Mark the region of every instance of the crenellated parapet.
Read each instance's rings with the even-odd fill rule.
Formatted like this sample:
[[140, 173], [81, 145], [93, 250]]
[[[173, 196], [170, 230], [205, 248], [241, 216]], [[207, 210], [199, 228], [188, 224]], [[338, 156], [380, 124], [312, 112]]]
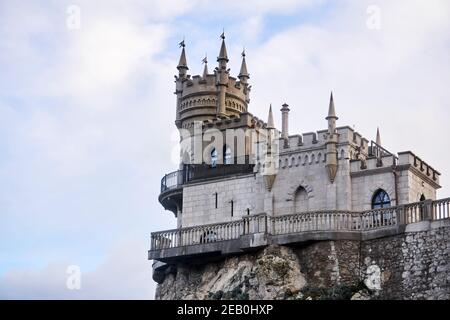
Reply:
[[[357, 158], [358, 156], [367, 157], [369, 149], [369, 141], [351, 128], [347, 126], [336, 128], [337, 134], [337, 150], [340, 156], [342, 150], [346, 151], [345, 157], [351, 159]], [[327, 130], [320, 130], [316, 132], [309, 132], [300, 134], [290, 135], [287, 144], [280, 144], [280, 154], [286, 154], [303, 152], [307, 152], [313, 150], [326, 148], [325, 146], [327, 139]], [[284, 138], [280, 138], [281, 141]]]
[[402, 152], [398, 153], [398, 166], [407, 166], [419, 175], [428, 179], [432, 181], [439, 186], [439, 178], [441, 174], [436, 170], [420, 158], [410, 151], [405, 151], [407, 152]]
[[[180, 89], [182, 92], [182, 98], [185, 99], [190, 98], [194, 96], [200, 96], [211, 93], [217, 95], [217, 91], [216, 74], [207, 74], [206, 77], [198, 75], [194, 75], [192, 78], [188, 74], [188, 78], [184, 81], [183, 81]], [[248, 91], [249, 91], [247, 85], [242, 84], [240, 81], [233, 77], [229, 77], [228, 84], [226, 91], [227, 96], [241, 101], [242, 104], [247, 108], [249, 102]]]
[[365, 159], [351, 160], [350, 165], [350, 172], [353, 176], [358, 175], [362, 175], [373, 174], [381, 172], [410, 170], [417, 176], [421, 178], [421, 179], [438, 188], [440, 187], [439, 182], [440, 173], [420, 158], [410, 151], [400, 152], [399, 151], [398, 156], [393, 154], [384, 154], [378, 157], [372, 155]]
[[367, 172], [371, 170], [377, 170], [379, 171], [385, 169], [391, 170], [393, 166], [395, 166], [398, 162], [398, 158], [393, 155], [384, 155], [381, 157], [381, 161], [376, 157], [369, 157], [365, 159], [355, 159], [351, 160], [350, 165], [350, 172], [353, 173], [358, 173], [358, 172], [362, 173]]
[[[279, 149], [277, 169], [285, 169], [292, 168], [315, 165], [325, 166], [326, 162], [326, 152], [327, 130], [320, 130], [316, 132], [310, 132], [288, 136], [288, 144], [284, 143], [284, 138], [280, 137], [278, 143]], [[367, 159], [369, 144], [367, 139], [363, 138], [359, 133], [354, 131], [351, 127], [345, 126], [336, 128], [337, 133], [337, 139], [336, 150], [338, 164], [342, 161], [349, 161], [353, 159]], [[262, 159], [256, 162], [256, 169], [262, 168], [263, 163]]]

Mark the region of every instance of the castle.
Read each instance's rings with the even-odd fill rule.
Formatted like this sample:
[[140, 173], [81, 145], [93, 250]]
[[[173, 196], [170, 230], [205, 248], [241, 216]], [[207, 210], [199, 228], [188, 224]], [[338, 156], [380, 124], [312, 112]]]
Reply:
[[404, 233], [408, 226], [426, 221], [443, 221], [449, 217], [449, 200], [436, 201], [440, 173], [411, 151], [393, 153], [383, 148], [378, 130], [375, 141], [370, 141], [348, 126], [339, 126], [335, 103], [331, 94], [325, 119], [327, 128], [319, 131], [292, 135], [289, 131], [289, 105], [285, 103], [281, 107], [282, 128], [278, 131], [274, 126], [272, 105], [269, 109], [267, 123], [249, 112], [251, 85], [244, 51], [239, 75], [235, 78], [230, 75], [225, 38], [223, 33], [215, 70], [210, 74], [205, 57], [203, 75], [189, 76], [184, 40], [180, 45], [182, 49], [176, 79], [176, 125], [180, 132], [181, 160], [178, 170], [164, 176], [161, 182], [160, 202], [165, 209], [173, 212], [177, 220], [177, 229], [153, 233], [149, 258], [154, 260], [154, 279], [161, 283], [171, 270], [181, 263], [203, 263], [258, 250], [274, 244], [284, 246], [300, 245], [314, 241], [363, 241], [388, 237]]

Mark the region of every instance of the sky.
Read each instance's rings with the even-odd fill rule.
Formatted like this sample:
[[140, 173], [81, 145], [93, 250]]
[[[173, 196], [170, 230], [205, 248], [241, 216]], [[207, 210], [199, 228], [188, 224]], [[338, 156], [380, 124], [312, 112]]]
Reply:
[[[184, 37], [190, 75], [201, 74], [203, 56], [208, 55], [210, 71], [214, 68], [220, 45], [220, 34], [225, 31], [231, 74], [237, 76], [240, 64], [240, 53], [245, 49], [252, 90], [249, 111], [261, 118], [266, 118], [270, 102], [275, 107], [275, 125], [280, 126], [281, 115], [278, 110], [285, 101], [290, 105], [290, 135], [325, 129], [329, 95], [333, 91], [339, 126], [349, 125], [372, 141], [379, 126], [383, 146], [392, 152], [412, 151], [442, 173], [438, 198], [450, 196], [450, 155], [448, 127], [450, 100], [447, 95], [450, 81], [450, 2], [446, 0], [327, 1], [323, 0], [234, 1], [182, 0], [17, 1], [0, 0], [0, 182], [0, 299], [153, 299], [155, 288], [147, 255], [151, 232], [177, 227], [172, 213], [163, 209], [157, 200], [162, 175], [177, 169], [174, 81], [180, 51], [178, 44]], [[68, 288], [68, 266], [76, 266], [80, 272], [80, 287]]]

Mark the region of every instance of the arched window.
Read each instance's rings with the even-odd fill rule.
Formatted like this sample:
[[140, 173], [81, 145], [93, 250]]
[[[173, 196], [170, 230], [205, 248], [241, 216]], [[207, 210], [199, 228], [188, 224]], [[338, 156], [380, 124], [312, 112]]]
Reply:
[[424, 194], [422, 194], [420, 198], [420, 200], [421, 202], [426, 200], [426, 198]]
[[372, 199], [372, 209], [377, 209], [390, 207], [391, 205], [391, 201], [389, 196], [385, 190], [381, 189], [377, 190], [379, 191], [376, 191]]
[[300, 187], [296, 190], [294, 200], [294, 207], [295, 213], [299, 213], [306, 212], [309, 210], [308, 196], [306, 189], [304, 187]]
[[218, 154], [216, 149], [214, 147], [211, 151], [211, 167], [215, 167], [217, 166]]
[[229, 165], [227, 164], [232, 164], [232, 155], [231, 148], [226, 145], [224, 145], [224, 153], [223, 151], [224, 157], [224, 164]]

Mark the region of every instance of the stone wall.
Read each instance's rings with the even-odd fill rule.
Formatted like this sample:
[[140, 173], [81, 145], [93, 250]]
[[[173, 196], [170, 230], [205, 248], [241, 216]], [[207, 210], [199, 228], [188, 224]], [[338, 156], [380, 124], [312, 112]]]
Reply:
[[[247, 215], [247, 209], [249, 209], [249, 214], [255, 214], [255, 198], [251, 195], [255, 195], [255, 179], [253, 175], [246, 175], [238, 177], [233, 176], [228, 179], [213, 182], [193, 183], [183, 188], [183, 202], [182, 225], [184, 227], [240, 220], [243, 216]], [[233, 201], [233, 216], [231, 213], [231, 201]], [[217, 209], [216, 206], [216, 192], [217, 194]]]
[[432, 222], [426, 221], [408, 225], [405, 234], [401, 235], [363, 242], [361, 253], [363, 259], [362, 274], [363, 278], [371, 280], [373, 288], [379, 292], [379, 298], [396, 299], [450, 299], [450, 222], [443, 220]]
[[258, 252], [250, 253], [200, 265], [180, 264], [171, 268], [157, 289], [156, 299], [351, 299], [443, 299], [450, 299], [450, 219], [432, 222], [427, 221], [408, 225], [404, 234], [366, 241], [352, 241], [346, 240], [313, 242], [294, 247], [269, 246]]

